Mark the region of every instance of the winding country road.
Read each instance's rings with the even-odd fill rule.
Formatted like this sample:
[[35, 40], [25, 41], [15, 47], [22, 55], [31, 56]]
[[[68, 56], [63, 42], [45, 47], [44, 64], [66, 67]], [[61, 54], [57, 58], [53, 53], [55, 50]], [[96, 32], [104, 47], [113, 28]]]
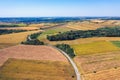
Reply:
[[[68, 54], [54, 46], [50, 45], [46, 45], [52, 47], [53, 47], [53, 48], [58, 50], [59, 51], [66, 57], [73, 67], [75, 72], [76, 76], [77, 79], [75, 80], [83, 80], [76, 65], [73, 61], [68, 55], [66, 55]], [[28, 36], [28, 40], [34, 40], [30, 38], [32, 37]]]
[[47, 46], [50, 46], [56, 49], [62, 53], [69, 61], [73, 67], [77, 78], [77, 80], [82, 80], [82, 78], [76, 65], [73, 61], [68, 55], [66, 55], [68, 54], [63, 51], [53, 46], [49, 45]]

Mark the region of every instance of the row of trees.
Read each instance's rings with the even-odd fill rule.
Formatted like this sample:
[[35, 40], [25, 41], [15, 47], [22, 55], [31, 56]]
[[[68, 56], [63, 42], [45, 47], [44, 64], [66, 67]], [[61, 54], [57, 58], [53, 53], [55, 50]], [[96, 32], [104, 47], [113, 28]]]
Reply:
[[39, 41], [38, 39], [33, 39], [35, 40], [26, 40], [25, 42], [21, 42], [21, 44], [34, 45], [44, 45], [44, 42]]
[[58, 35], [47, 36], [47, 39], [51, 41], [57, 41], [68, 40], [72, 40], [80, 38], [96, 37], [120, 37], [120, 27], [105, 27], [103, 28], [99, 28], [95, 30], [88, 30], [84, 31], [80, 30], [74, 31], [70, 31], [62, 33], [56, 34]]
[[21, 44], [34, 45], [44, 45], [44, 42], [38, 40], [37, 37], [42, 33], [40, 32], [36, 33], [33, 34], [29, 35], [28, 34], [27, 40], [25, 42], [21, 42]]
[[2, 30], [1, 28], [0, 33], [0, 35], [5, 34], [15, 33], [27, 31], [28, 30], [8, 30], [6, 29]]
[[40, 32], [32, 34], [30, 36], [31, 39], [35, 39], [43, 32]]
[[0, 24], [0, 27], [21, 27], [26, 26], [26, 24]]
[[75, 56], [73, 48], [72, 48], [67, 44], [57, 44], [56, 47], [62, 50], [68, 54], [71, 58], [74, 58]]

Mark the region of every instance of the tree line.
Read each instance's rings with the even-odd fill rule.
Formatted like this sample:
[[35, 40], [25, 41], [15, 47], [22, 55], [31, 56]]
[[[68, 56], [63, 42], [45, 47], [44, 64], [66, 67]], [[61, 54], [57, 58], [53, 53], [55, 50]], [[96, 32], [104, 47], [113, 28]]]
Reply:
[[82, 31], [84, 30], [71, 31], [73, 30], [62, 33], [58, 33], [57, 35], [51, 35], [49, 36], [48, 34], [47, 39], [51, 41], [55, 41], [70, 40], [74, 40], [79, 38], [83, 38], [96, 37], [120, 37], [120, 27], [118, 26], [114, 27], [109, 27], [99, 28], [95, 30], [90, 30]]
[[26, 26], [26, 24], [0, 24], [0, 27], [22, 27]]
[[34, 45], [44, 45], [44, 42], [38, 40], [37, 37], [42, 33], [40, 32], [36, 33], [33, 34], [29, 35], [28, 34], [27, 40], [23, 42], [21, 42], [21, 44]]
[[15, 33], [27, 31], [28, 30], [13, 30], [1, 29], [0, 31], [0, 35], [5, 34]]
[[74, 58], [75, 56], [73, 48], [72, 48], [67, 44], [57, 44], [56, 47], [62, 50], [68, 54], [71, 58]]

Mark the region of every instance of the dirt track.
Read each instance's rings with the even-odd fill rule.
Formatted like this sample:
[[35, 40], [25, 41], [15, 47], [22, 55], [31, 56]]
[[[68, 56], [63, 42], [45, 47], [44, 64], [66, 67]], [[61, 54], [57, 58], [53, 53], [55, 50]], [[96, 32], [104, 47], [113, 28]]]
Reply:
[[36, 60], [45, 60], [58, 61], [62, 61], [67, 62], [67, 59], [57, 50], [51, 47], [45, 46], [38, 46], [24, 45], [17, 45], [19, 46], [9, 47], [11, 48], [1, 49], [0, 52], [0, 66], [9, 58], [25, 59]]

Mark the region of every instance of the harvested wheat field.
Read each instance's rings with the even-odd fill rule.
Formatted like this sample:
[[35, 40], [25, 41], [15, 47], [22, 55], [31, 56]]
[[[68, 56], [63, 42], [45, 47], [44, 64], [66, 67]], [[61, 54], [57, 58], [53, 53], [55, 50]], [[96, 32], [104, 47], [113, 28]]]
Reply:
[[89, 21], [77, 22], [71, 22], [67, 24], [67, 27], [72, 28], [78, 30], [95, 30], [95, 29], [107, 26], [109, 27], [116, 26], [120, 26], [120, 20], [93, 20]]
[[9, 30], [38, 30], [40, 28], [36, 27], [6, 27], [4, 28], [0, 28], [0, 30], [6, 30], [4, 29]]
[[116, 70], [120, 68], [120, 53], [119, 55], [120, 51], [120, 48], [110, 42], [106, 41], [102, 41], [104, 42], [95, 42], [83, 44], [77, 45], [72, 47], [76, 50], [76, 52], [77, 56], [74, 59], [74, 60], [76, 63], [79, 69], [79, 70], [82, 74], [83, 77], [84, 75], [85, 80], [113, 80], [120, 79], [120, 77], [117, 75], [120, 75], [119, 70]]
[[5, 43], [11, 44], [9, 43], [13, 44], [17, 44], [20, 43], [25, 40], [26, 40], [26, 37], [31, 34], [34, 33], [38, 32], [40, 30], [36, 31], [29, 31], [25, 32], [15, 33], [10, 34], [0, 35], [0, 45], [2, 43], [3, 44], [7, 44]]
[[15, 46], [3, 49], [0, 50], [0, 57], [1, 61], [0, 59], [0, 65], [1, 65], [9, 58], [26, 59], [35, 60], [43, 60], [58, 61], [62, 61], [67, 62], [67, 59], [57, 50], [51, 47], [45, 46], [39, 46], [25, 45], [17, 45], [19, 46]]
[[52, 61], [36, 60], [25, 60], [21, 59], [23, 60], [19, 59], [10, 59], [6, 61], [4, 65], [0, 68], [0, 80], [76, 80], [74, 71], [71, 65], [61, 61]]
[[71, 65], [66, 58], [67, 57], [64, 57], [62, 53], [61, 53], [57, 50], [51, 47], [47, 46], [42, 46], [24, 45], [17, 45], [19, 46], [8, 47], [10, 48], [2, 49], [0, 51], [0, 66], [1, 64], [0, 73], [0, 80], [68, 80], [76, 80], [76, 79], [75, 75], [74, 70]]
[[85, 80], [120, 80], [120, 75], [119, 77], [120, 73], [120, 68], [115, 68], [117, 69], [113, 68], [112, 69], [104, 70], [97, 73], [86, 74], [85, 76]]

